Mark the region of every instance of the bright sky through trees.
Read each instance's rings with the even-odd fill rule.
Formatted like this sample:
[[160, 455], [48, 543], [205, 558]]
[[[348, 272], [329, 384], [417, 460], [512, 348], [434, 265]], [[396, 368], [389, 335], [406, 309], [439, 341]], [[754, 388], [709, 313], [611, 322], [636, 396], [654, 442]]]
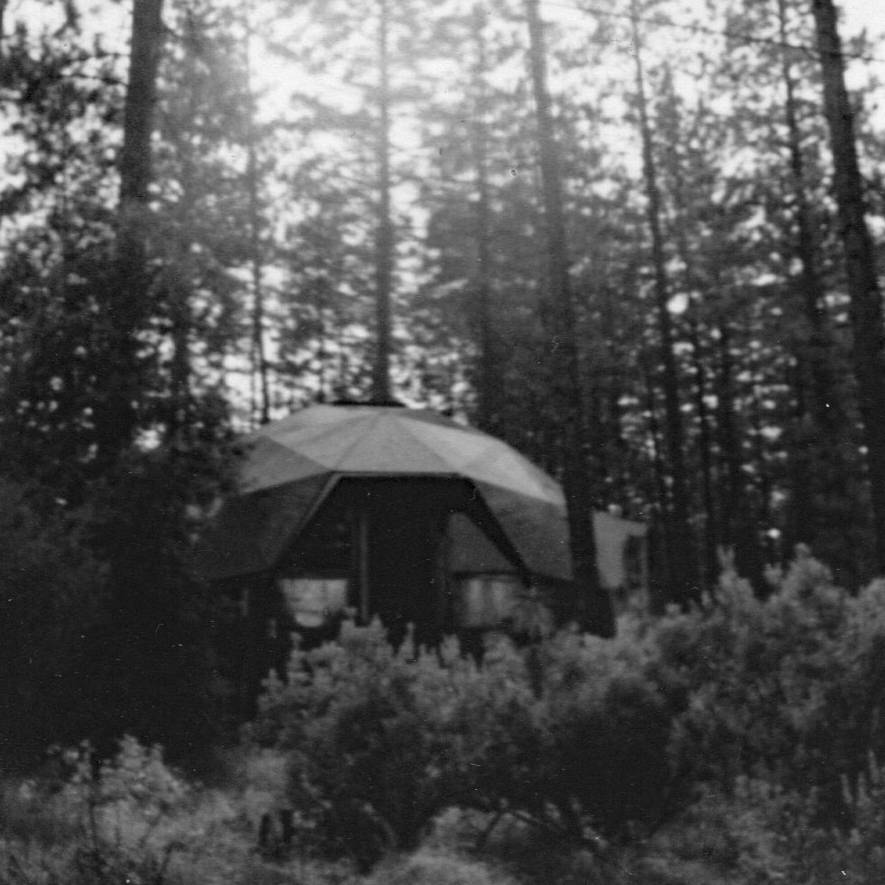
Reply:
[[[482, 422], [476, 394], [484, 340], [499, 361], [487, 374], [506, 393], [498, 433], [555, 472], [564, 463], [550, 413], [549, 340], [544, 338], [544, 220], [524, 5], [517, 0], [486, 5], [481, 28], [473, 0], [403, 0], [390, 6], [389, 102], [382, 102], [375, 29], [382, 4], [353, 5], [343, 0], [189, 0], [164, 6], [166, 32], [153, 141], [155, 172], [148, 209], [160, 229], [150, 261], [160, 278], [139, 339], [155, 348], [161, 369], [178, 354], [178, 387], [224, 385], [238, 428], [320, 398], [364, 397], [377, 337], [372, 307], [379, 251], [392, 253], [393, 396], [430, 405]], [[810, 451], [803, 422], [815, 381], [804, 368], [803, 329], [822, 309], [839, 349], [848, 338], [826, 121], [821, 112], [820, 75], [809, 0], [787, 0], [783, 20], [789, 49], [782, 51], [778, 0], [641, 0], [638, 6], [644, 85], [637, 84], [628, 0], [541, 0], [552, 127], [560, 147], [565, 230], [594, 426], [600, 426], [599, 500], [633, 505], [637, 514], [668, 502], [672, 453], [662, 429], [661, 353], [672, 349], [691, 466], [724, 500], [704, 502], [717, 544], [737, 519], [787, 532], [783, 510], [797, 486], [792, 451]], [[16, 0], [4, 8], [5, 45], [27, 62], [5, 93], [4, 137], [10, 159], [2, 237], [23, 305], [54, 304], [53, 249], [65, 269], [96, 237], [93, 225], [112, 241], [131, 3], [82, 2], [78, 17], [65, 23], [63, 2]], [[883, 31], [885, 12], [851, 0], [842, 30], [859, 114], [861, 166], [869, 178], [871, 224], [878, 235], [885, 222], [877, 167], [882, 163], [885, 48], [855, 39], [862, 27]], [[821, 306], [800, 310], [794, 237], [800, 203], [819, 256]], [[665, 274], [650, 266], [646, 148], [650, 143], [661, 200], [659, 243]], [[670, 348], [661, 347], [660, 309], [650, 310], [655, 272], [667, 278], [667, 313], [675, 326]], [[389, 189], [378, 171], [382, 128], [389, 158]], [[478, 304], [488, 304], [494, 335], [480, 332]], [[378, 248], [381, 215], [390, 217], [389, 250]], [[37, 427], [60, 406], [27, 394], [41, 409]], [[645, 91], [648, 131], [640, 138], [638, 96]], [[789, 130], [787, 87], [792, 87], [797, 126]], [[78, 286], [90, 276], [79, 270], [61, 279]], [[57, 373], [46, 376], [55, 391], [65, 387]], [[749, 499], [758, 511], [734, 514]], [[76, 341], [75, 356], [93, 346]], [[831, 374], [848, 377], [837, 360]]]

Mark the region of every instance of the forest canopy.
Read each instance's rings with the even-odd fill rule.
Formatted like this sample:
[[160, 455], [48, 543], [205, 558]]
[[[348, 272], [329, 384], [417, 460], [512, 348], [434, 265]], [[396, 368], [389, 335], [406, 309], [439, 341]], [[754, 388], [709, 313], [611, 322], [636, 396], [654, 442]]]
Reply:
[[[737, 568], [762, 594], [767, 572], [805, 544], [851, 590], [885, 570], [885, 377], [880, 272], [885, 224], [885, 122], [880, 111], [883, 41], [841, 21], [831, 0], [742, 0], [686, 4], [661, 0], [467, 2], [300, 0], [91, 3], [86, 0], [0, 0], [0, 132], [5, 174], [0, 187], [0, 478], [21, 561], [34, 571], [57, 533], [82, 539], [82, 556], [56, 544], [59, 560], [46, 573], [65, 572], [64, 556], [89, 578], [54, 604], [83, 618], [82, 637], [109, 637], [124, 675], [127, 655], [158, 657], [173, 680], [188, 660], [194, 693], [211, 654], [191, 641], [206, 599], [187, 566], [189, 545], [229, 478], [231, 440], [239, 433], [314, 401], [392, 399], [439, 408], [501, 437], [564, 482], [576, 575], [590, 586], [595, 580], [591, 508], [613, 508], [651, 524], [655, 602], [689, 604], [715, 585], [721, 551], [733, 551]], [[100, 699], [102, 678], [66, 629], [64, 646]], [[182, 710], [208, 725], [183, 692]], [[78, 604], [82, 586], [95, 586], [89, 606]]]

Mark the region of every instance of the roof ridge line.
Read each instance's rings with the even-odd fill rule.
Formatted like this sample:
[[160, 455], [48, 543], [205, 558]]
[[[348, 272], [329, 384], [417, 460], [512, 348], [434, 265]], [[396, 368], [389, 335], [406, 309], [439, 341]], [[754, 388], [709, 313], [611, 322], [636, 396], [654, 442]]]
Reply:
[[[362, 436], [358, 436], [351, 444], [345, 448], [339, 457], [339, 464], [361, 443], [363, 438]], [[379, 412], [373, 413], [369, 412], [367, 416], [370, 420], [370, 431], [373, 427], [378, 424], [383, 414]]]
[[[402, 421], [401, 424], [405, 432], [411, 437], [413, 441], [432, 456], [436, 460], [443, 463], [448, 467], [450, 466], [446, 460], [436, 451], [432, 448], [413, 432], [413, 430], [408, 421]], [[454, 470], [452, 473], [464, 475], [462, 470]]]

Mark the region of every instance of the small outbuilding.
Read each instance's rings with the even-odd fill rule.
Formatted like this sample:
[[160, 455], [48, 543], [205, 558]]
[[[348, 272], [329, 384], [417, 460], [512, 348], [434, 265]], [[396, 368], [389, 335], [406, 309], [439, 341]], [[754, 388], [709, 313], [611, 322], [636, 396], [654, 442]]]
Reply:
[[[315, 405], [264, 427], [246, 440], [239, 492], [225, 503], [202, 543], [201, 570], [231, 601], [241, 624], [226, 640], [243, 664], [238, 679], [247, 695], [271, 666], [284, 663], [291, 631], [299, 631], [309, 643], [332, 634], [347, 610], [362, 622], [379, 616], [396, 642], [412, 623], [418, 642], [432, 642], [444, 633], [458, 633], [468, 640], [485, 630], [507, 626], [517, 629], [540, 618], [561, 623], [575, 613], [565, 500], [558, 483], [502, 441], [430, 410], [388, 405]], [[623, 549], [599, 557], [616, 578]], [[602, 536], [616, 535], [620, 544], [627, 536], [614, 530], [605, 515]]]

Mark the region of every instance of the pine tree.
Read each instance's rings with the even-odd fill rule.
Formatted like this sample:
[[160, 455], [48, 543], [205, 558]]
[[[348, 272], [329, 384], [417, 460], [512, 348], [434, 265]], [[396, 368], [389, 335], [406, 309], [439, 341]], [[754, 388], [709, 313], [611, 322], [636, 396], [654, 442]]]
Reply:
[[137, 338], [150, 311], [150, 279], [147, 264], [147, 242], [149, 223], [149, 190], [152, 178], [152, 153], [151, 142], [155, 120], [156, 88], [163, 38], [163, 0], [135, 0], [132, 11], [128, 76], [123, 118], [123, 142], [118, 161], [119, 193], [115, 272], [107, 297], [109, 340], [103, 398], [96, 404], [95, 417], [98, 456], [107, 466], [133, 441], [139, 423], [138, 406], [142, 377]]
[[883, 319], [881, 297], [871, 236], [867, 224], [863, 183], [859, 168], [854, 128], [854, 115], [845, 84], [845, 68], [835, 6], [832, 0], [812, 0], [811, 6], [816, 28], [818, 53], [823, 80], [824, 112], [828, 123], [835, 176], [834, 186], [850, 301], [850, 315], [853, 338], [854, 369], [865, 436], [867, 472], [870, 487], [878, 571], [885, 572], [885, 365], [883, 361]]
[[672, 481], [668, 512], [670, 584], [669, 595], [673, 601], [685, 605], [699, 597], [689, 517], [690, 504], [685, 462], [685, 439], [681, 410], [680, 380], [674, 351], [675, 341], [669, 302], [670, 294], [661, 220], [661, 203], [651, 121], [649, 116], [639, 23], [638, 4], [631, 0], [631, 21], [635, 58], [635, 77], [648, 223], [651, 236], [652, 259], [665, 410], [666, 445]]
[[548, 358], [553, 362], [553, 386], [551, 396], [559, 413], [557, 432], [563, 435], [564, 458], [563, 481], [569, 521], [569, 534], [575, 582], [580, 596], [580, 604], [587, 628], [604, 635], [612, 635], [614, 628], [610, 604], [599, 582], [592, 515], [593, 507], [586, 454], [588, 449], [585, 398], [575, 334], [575, 315], [563, 207], [559, 151], [555, 138], [550, 96], [548, 92], [543, 28], [536, 0], [526, 0], [525, 8], [530, 40], [530, 64], [537, 122], [537, 134], [542, 183], [548, 267], [547, 335], [549, 342]]

